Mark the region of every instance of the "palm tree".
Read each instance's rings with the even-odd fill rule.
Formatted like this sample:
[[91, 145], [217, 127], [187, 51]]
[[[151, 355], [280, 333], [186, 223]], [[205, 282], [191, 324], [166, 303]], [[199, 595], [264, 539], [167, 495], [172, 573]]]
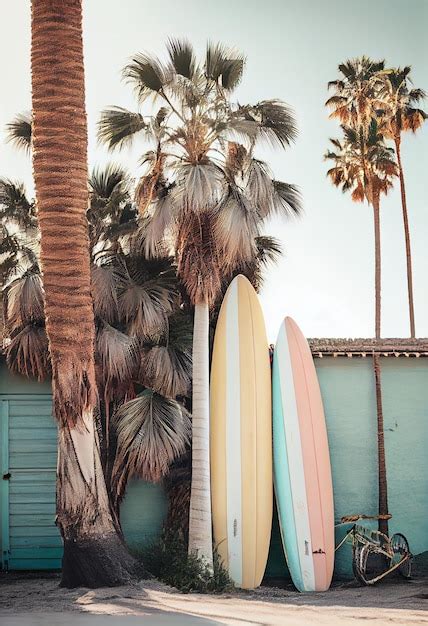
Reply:
[[31, 52], [33, 129], [33, 161], [38, 219], [41, 236], [41, 262], [45, 298], [46, 328], [52, 372], [54, 413], [59, 425], [57, 476], [57, 520], [64, 542], [64, 553], [61, 585], [69, 587], [82, 586], [116, 585], [128, 581], [135, 571], [135, 562], [126, 549], [114, 521], [102, 472], [93, 414], [97, 401], [94, 356], [95, 327], [91, 295], [89, 245], [86, 213], [88, 201], [87, 178], [87, 140], [82, 39], [82, 14], [80, 0], [65, 0], [61, 3], [48, 0], [32, 0]]
[[[89, 179], [90, 199], [88, 214], [90, 226], [91, 278], [96, 330], [95, 357], [97, 386], [100, 398], [100, 412], [96, 415], [103, 468], [115, 517], [119, 523], [119, 506], [129, 478], [137, 476], [156, 482], [169, 471], [169, 462], [187, 446], [187, 412], [175, 398], [188, 396], [191, 379], [191, 320], [179, 307], [175, 268], [170, 257], [147, 260], [142, 254], [135, 208], [131, 200], [129, 175], [121, 168], [110, 163], [103, 169], [96, 168]], [[4, 236], [0, 245], [0, 274], [4, 287], [6, 322], [9, 342], [6, 348], [7, 364], [12, 371], [42, 380], [51, 374], [50, 358], [45, 328], [44, 299], [38, 245], [38, 233], [34, 203], [27, 200], [23, 185], [0, 179], [0, 221]], [[138, 415], [134, 412], [135, 403], [130, 402], [142, 388], [145, 395], [156, 392], [156, 403], [140, 402]], [[139, 434], [132, 441], [122, 436], [125, 423]], [[175, 441], [165, 458], [165, 442], [170, 437]], [[154, 405], [162, 418], [152, 421]], [[143, 459], [143, 449], [148, 462], [139, 465], [134, 459]]]
[[0, 179], [0, 341], [4, 338], [6, 317], [3, 310], [4, 306], [4, 291], [9, 282], [15, 277], [18, 267], [23, 271], [27, 271], [33, 264], [38, 244], [35, 211], [34, 203], [27, 200], [24, 185], [5, 179]]
[[428, 115], [416, 105], [427, 96], [422, 89], [412, 88], [410, 76], [411, 68], [407, 67], [401, 68], [387, 69], [378, 73], [375, 80], [376, 96], [376, 105], [379, 109], [378, 112], [386, 122], [387, 136], [394, 141], [399, 173], [405, 242], [406, 254], [408, 295], [410, 327], [410, 337], [415, 338], [415, 320], [413, 290], [411, 246], [406, 194], [404, 175], [401, 156], [401, 133], [411, 130], [414, 134], [421, 127]]
[[375, 78], [384, 68], [386, 63], [382, 60], [374, 61], [368, 57], [363, 56], [346, 61], [337, 67], [342, 77], [328, 83], [328, 88], [334, 90], [334, 94], [325, 102], [326, 106], [332, 109], [330, 117], [337, 119], [343, 124], [356, 128], [361, 126], [367, 130], [374, 115]]
[[137, 54], [124, 71], [124, 77], [134, 85], [140, 104], [152, 96], [155, 108], [149, 117], [117, 107], [103, 111], [99, 127], [99, 137], [111, 148], [123, 146], [139, 133], [152, 145], [141, 159], [147, 170], [140, 181], [137, 196], [140, 213], [148, 218], [144, 235], [147, 252], [155, 256], [160, 246], [172, 245], [176, 258], [178, 275], [194, 309], [192, 424], [192, 479], [189, 528], [189, 551], [197, 553], [211, 567], [212, 549], [209, 450], [209, 357], [208, 344], [209, 312], [221, 292], [223, 276], [251, 262], [257, 252], [256, 242], [263, 220], [276, 211], [295, 214], [299, 209], [299, 198], [294, 186], [274, 180], [268, 166], [254, 157], [254, 147], [263, 138], [285, 149], [296, 137], [294, 117], [288, 106], [278, 100], [266, 100], [254, 105], [241, 105], [231, 102], [230, 96], [242, 78], [245, 60], [241, 55], [220, 45], [208, 45], [204, 61], [198, 64], [191, 45], [185, 41], [170, 40], [167, 46], [168, 58], [166, 63], [146, 54]]
[[[331, 139], [334, 149], [326, 153], [325, 158], [333, 162], [333, 167], [326, 172], [333, 184], [345, 192], [350, 191], [353, 202], [366, 202], [373, 208], [375, 252], [375, 336], [380, 339], [381, 329], [381, 248], [380, 225], [380, 198], [382, 193], [386, 195], [393, 185], [393, 178], [398, 175], [393, 149], [386, 146], [383, 135], [376, 120], [372, 119], [366, 131], [361, 125], [357, 130], [343, 125], [344, 140]], [[380, 368], [379, 355], [373, 352], [377, 414], [379, 509], [379, 529], [383, 532], [388, 533], [387, 515], [388, 511], [386, 465], [384, 439], [384, 426], [380, 377]]]

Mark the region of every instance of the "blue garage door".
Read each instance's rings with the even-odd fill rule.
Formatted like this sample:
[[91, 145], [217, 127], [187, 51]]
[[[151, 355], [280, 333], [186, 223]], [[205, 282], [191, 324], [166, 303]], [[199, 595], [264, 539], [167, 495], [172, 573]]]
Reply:
[[[0, 497], [1, 523], [0, 541], [2, 558], [1, 563], [2, 568], [12, 570], [57, 569], [61, 568], [62, 544], [60, 534], [55, 524], [55, 495], [57, 430], [51, 414], [51, 395], [22, 395], [10, 396], [0, 395], [0, 444], [2, 481]], [[133, 481], [130, 485], [122, 506], [122, 521], [125, 537], [132, 546], [140, 547], [154, 540], [160, 531], [166, 511], [166, 499], [161, 486], [148, 484], [142, 481]]]

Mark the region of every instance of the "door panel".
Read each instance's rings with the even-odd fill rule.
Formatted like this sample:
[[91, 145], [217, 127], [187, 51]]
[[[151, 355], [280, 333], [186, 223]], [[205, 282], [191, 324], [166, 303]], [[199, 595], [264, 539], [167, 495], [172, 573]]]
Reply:
[[60, 534], [55, 524], [55, 494], [56, 470], [57, 429], [51, 414], [51, 402], [45, 398], [27, 396], [20, 398], [13, 398], [3, 401], [7, 403], [8, 427], [8, 472], [11, 476], [7, 482], [8, 493], [7, 498], [7, 519], [3, 526], [7, 526], [7, 534], [8, 554], [3, 556], [3, 567], [11, 569], [57, 569], [61, 567], [62, 545]]
[[[0, 460], [3, 474], [10, 475], [9, 479], [0, 480], [0, 499], [1, 522], [0, 545], [2, 549], [2, 560], [0, 566], [5, 569], [24, 570], [57, 569], [61, 567], [62, 549], [62, 540], [55, 523], [56, 466], [57, 429], [51, 414], [50, 396], [24, 395], [14, 396], [0, 395]], [[132, 547], [141, 547], [156, 540], [161, 530], [167, 507], [166, 497], [162, 486], [133, 480], [128, 487], [121, 509], [121, 520], [125, 538]]]

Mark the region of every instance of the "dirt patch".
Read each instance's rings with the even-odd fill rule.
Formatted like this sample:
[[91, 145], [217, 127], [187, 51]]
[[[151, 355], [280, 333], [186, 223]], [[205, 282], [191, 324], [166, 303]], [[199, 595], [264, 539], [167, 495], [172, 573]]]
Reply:
[[59, 588], [59, 574], [53, 573], [41, 575], [10, 573], [0, 575], [0, 624], [8, 625], [7, 617], [28, 614], [42, 618], [53, 613], [72, 614], [127, 616], [192, 616], [201, 618], [212, 624], [280, 626], [306, 626], [312, 623], [322, 626], [354, 626], [360, 619], [366, 625], [382, 626], [428, 624], [428, 578], [420, 576], [409, 582], [393, 579], [375, 587], [359, 587], [353, 582], [335, 584], [328, 592], [316, 594], [299, 594], [290, 587], [284, 589], [264, 586], [252, 592], [240, 591], [219, 595], [180, 594], [174, 589], [152, 580], [124, 587], [90, 590], [81, 588], [72, 590]]

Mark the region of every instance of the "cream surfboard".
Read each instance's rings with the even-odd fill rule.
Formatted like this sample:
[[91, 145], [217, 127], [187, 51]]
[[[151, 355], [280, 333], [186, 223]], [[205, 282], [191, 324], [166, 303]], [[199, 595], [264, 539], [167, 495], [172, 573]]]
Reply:
[[250, 589], [258, 586], [263, 578], [267, 560], [271, 533], [273, 498], [271, 398], [271, 379], [268, 346], [263, 316], [256, 292], [245, 277], [239, 275], [231, 283], [224, 297], [216, 328], [212, 358], [210, 403], [211, 407], [211, 476], [214, 541], [224, 565], [237, 586]]
[[295, 586], [301, 591], [323, 591], [329, 588], [333, 572], [334, 558], [334, 516], [332, 482], [328, 442], [322, 399], [311, 351], [305, 338], [296, 323], [287, 317], [281, 325], [274, 353], [272, 385], [273, 389], [273, 436], [275, 492], [282, 539], [289, 569]]

